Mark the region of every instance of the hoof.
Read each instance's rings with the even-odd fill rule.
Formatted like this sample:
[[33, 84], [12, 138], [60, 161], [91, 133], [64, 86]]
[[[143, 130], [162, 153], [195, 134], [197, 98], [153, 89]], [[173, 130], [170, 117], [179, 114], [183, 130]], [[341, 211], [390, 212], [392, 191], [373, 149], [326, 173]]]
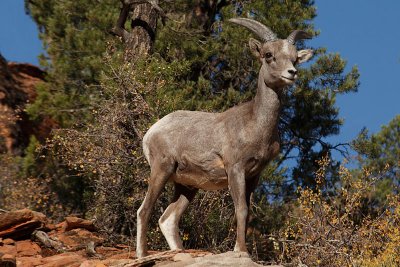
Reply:
[[148, 253], [146, 252], [140, 251], [136, 251], [136, 256], [138, 259], [148, 256]]
[[248, 252], [246, 251], [237, 251], [233, 253], [237, 254], [233, 257], [238, 258], [249, 258], [250, 256]]
[[244, 253], [248, 255], [249, 255], [248, 251], [246, 247], [242, 248], [240, 248], [240, 246], [236, 243], [233, 251], [237, 253]]

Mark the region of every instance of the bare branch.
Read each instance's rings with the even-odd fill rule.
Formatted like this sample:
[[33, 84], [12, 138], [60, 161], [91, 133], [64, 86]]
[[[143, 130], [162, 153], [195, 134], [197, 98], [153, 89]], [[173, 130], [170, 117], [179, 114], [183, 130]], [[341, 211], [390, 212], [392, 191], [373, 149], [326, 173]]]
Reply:
[[62, 251], [66, 249], [62, 243], [62, 242], [54, 240], [48, 236], [45, 232], [41, 231], [34, 231], [32, 235], [42, 244], [46, 247], [49, 248], [53, 248], [59, 251]]
[[3, 209], [0, 209], [0, 212], [6, 213], [10, 211], [8, 211]]
[[129, 14], [129, 12], [131, 8], [131, 4], [127, 4], [126, 2], [128, 1], [120, 1], [122, 2], [122, 6], [120, 14], [115, 27], [111, 30], [111, 33], [122, 38], [124, 41], [129, 39], [130, 35], [131, 34], [127, 31], [126, 31], [124, 26]]
[[164, 19], [168, 18], [167, 17], [167, 16], [163, 10], [158, 4], [158, 1], [156, 0], [125, 0], [124, 3], [131, 5], [135, 5], [147, 3], [151, 5], [159, 14], [162, 18], [164, 24]]

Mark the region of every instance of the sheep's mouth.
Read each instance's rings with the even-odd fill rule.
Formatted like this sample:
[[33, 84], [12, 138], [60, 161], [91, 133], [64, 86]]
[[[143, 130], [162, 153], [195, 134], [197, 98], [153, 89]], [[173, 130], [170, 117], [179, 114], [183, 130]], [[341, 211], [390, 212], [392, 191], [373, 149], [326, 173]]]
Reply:
[[296, 81], [295, 80], [295, 78], [289, 78], [284, 76], [280, 76], [286, 80], [288, 80], [292, 82]]

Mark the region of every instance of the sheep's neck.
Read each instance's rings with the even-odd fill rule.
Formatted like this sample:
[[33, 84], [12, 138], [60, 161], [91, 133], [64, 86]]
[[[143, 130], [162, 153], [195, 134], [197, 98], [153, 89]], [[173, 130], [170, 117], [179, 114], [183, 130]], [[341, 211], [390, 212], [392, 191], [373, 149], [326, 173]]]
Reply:
[[273, 132], [277, 127], [279, 116], [281, 103], [278, 94], [273, 89], [268, 87], [261, 76], [258, 80], [258, 85], [256, 95], [254, 99], [254, 103], [253, 110], [255, 117], [257, 129], [267, 134], [266, 138], [267, 137], [271, 137]]

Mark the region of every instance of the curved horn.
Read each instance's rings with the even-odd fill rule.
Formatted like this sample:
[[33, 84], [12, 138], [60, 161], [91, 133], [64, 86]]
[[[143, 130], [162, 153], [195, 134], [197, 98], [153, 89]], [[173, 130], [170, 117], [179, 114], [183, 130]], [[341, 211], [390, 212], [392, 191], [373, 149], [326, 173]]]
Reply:
[[300, 30], [294, 30], [286, 39], [287, 41], [292, 44], [295, 45], [296, 41], [304, 39], [310, 39], [313, 37], [310, 34], [304, 31]]
[[231, 18], [233, 19], [229, 19], [229, 21], [243, 26], [247, 28], [253, 32], [257, 35], [265, 42], [267, 42], [277, 40], [277, 37], [274, 32], [273, 32], [267, 27], [261, 23], [252, 19], [244, 18]]

